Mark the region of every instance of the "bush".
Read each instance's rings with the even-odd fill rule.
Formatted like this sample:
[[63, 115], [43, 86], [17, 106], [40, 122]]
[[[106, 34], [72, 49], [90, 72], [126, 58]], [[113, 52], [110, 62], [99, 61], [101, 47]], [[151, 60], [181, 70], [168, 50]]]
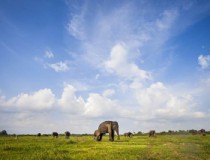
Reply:
[[0, 132], [0, 136], [4, 136], [8, 135], [6, 131], [7, 130], [3, 130]]

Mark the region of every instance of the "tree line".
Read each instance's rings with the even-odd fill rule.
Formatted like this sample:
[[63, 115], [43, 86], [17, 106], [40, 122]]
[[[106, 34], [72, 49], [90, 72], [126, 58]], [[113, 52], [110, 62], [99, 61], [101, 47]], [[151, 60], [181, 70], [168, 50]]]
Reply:
[[[191, 129], [189, 130], [171, 130], [158, 132], [155, 134], [160, 135], [176, 135], [191, 134], [199, 134], [199, 132], [200, 130]], [[0, 133], [0, 136], [15, 135], [17, 134], [8, 134], [6, 130], [2, 130]], [[137, 132], [133, 132], [133, 135], [146, 135], [150, 132], [143, 133], [145, 132], [139, 131]], [[92, 135], [94, 134], [90, 134], [84, 133], [86, 134], [71, 134], [74, 135], [78, 135], [83, 136]], [[42, 136], [50, 136], [53, 134], [42, 134]], [[32, 134], [26, 134], [24, 135], [31, 136], [35, 136]], [[209, 134], [210, 134], [210, 131], [207, 131], [204, 133]], [[66, 134], [60, 134], [58, 135], [63, 135], [63, 136]]]

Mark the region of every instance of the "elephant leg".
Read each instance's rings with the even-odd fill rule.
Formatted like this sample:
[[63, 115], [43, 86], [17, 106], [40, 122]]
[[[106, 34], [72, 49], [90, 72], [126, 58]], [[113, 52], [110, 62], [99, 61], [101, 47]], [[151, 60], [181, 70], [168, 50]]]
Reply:
[[114, 141], [114, 130], [112, 130], [112, 141]]
[[103, 134], [101, 133], [99, 137], [99, 141], [103, 140], [102, 139]]
[[113, 127], [111, 122], [109, 126], [108, 124], [108, 128], [109, 138], [110, 141], [113, 141]]

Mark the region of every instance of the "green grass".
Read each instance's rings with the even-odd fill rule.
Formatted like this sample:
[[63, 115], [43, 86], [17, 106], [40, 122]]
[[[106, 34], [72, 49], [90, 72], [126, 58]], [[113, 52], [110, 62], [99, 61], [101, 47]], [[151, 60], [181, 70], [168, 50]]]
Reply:
[[14, 160], [18, 159], [23, 160], [79, 160], [110, 160], [114, 159], [125, 160], [170, 160], [210, 160], [210, 136], [192, 135], [159, 135], [156, 137], [150, 138], [147, 136], [135, 136], [131, 138], [126, 138], [122, 136], [120, 140], [116, 140], [113, 142], [108, 142], [108, 136], [103, 137], [103, 142], [98, 142], [94, 141], [92, 136], [71, 136], [69, 140], [62, 136], [56, 139], [49, 136], [50, 137], [21, 136], [17, 139], [11, 136], [4, 137], [0, 137], [0, 160]]

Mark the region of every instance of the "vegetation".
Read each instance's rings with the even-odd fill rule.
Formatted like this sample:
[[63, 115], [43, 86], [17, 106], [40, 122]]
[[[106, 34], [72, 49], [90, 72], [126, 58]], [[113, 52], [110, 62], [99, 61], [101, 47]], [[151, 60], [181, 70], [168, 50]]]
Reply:
[[13, 136], [0, 136], [0, 159], [3, 160], [70, 160], [101, 160], [111, 159], [130, 160], [153, 160], [164, 159], [174, 160], [172, 159], [181, 160], [188, 160], [190, 159], [195, 160], [210, 159], [210, 135], [203, 136], [201, 135], [187, 135], [158, 135], [155, 137], [148, 137], [148, 135], [134, 136], [131, 138], [122, 136], [118, 141], [116, 137], [114, 142], [109, 142], [108, 136], [104, 136], [102, 141], [98, 142], [94, 141], [92, 136], [86, 135], [87, 136], [72, 135], [70, 139], [66, 139], [64, 135], [58, 138], [54, 138], [51, 136], [18, 136], [18, 140]]
[[0, 136], [7, 136], [8, 135], [6, 131], [7, 130], [3, 130], [0, 132]]

